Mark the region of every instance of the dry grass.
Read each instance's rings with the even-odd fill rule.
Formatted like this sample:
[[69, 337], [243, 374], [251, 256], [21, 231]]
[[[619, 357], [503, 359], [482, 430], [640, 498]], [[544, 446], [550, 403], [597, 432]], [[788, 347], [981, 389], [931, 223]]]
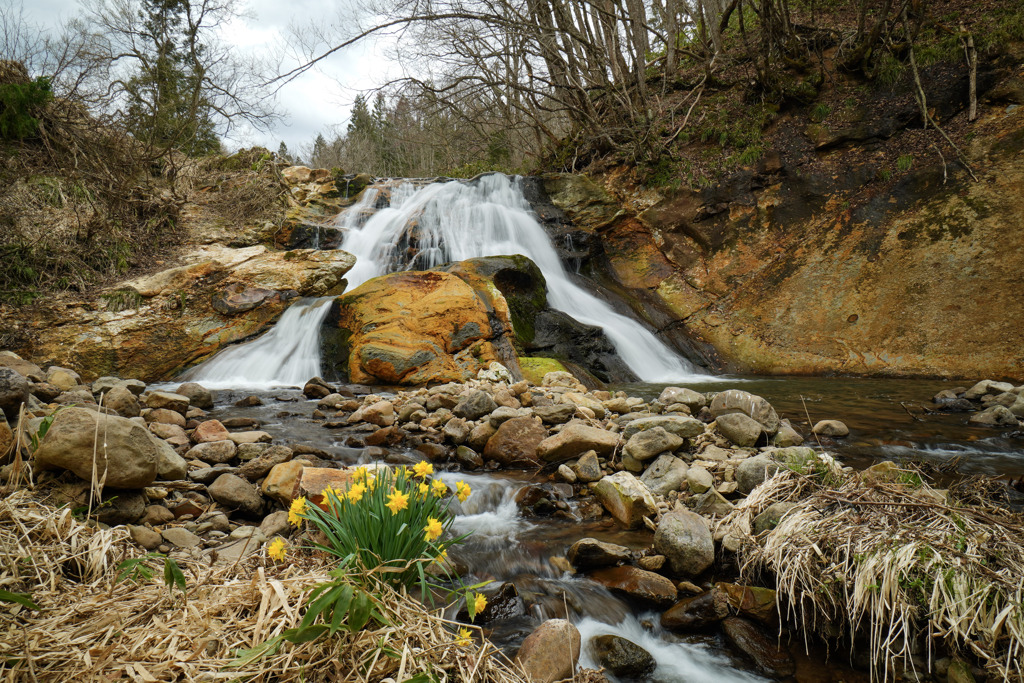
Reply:
[[833, 639], [838, 632], [857, 644], [868, 643], [875, 678], [890, 679], [898, 661], [912, 668], [910, 656], [919, 650], [933, 660], [938, 643], [952, 652], [974, 658], [1001, 680], [1024, 680], [1024, 518], [994, 505], [975, 483], [949, 493], [931, 488], [916, 471], [904, 471], [894, 480], [876, 481], [862, 474], [831, 478], [829, 485], [821, 483], [821, 475], [812, 478], [784, 469], [756, 490], [721, 524], [743, 528], [772, 502], [798, 502], [776, 527], [755, 539], [748, 534], [739, 552], [745, 577], [766, 573], [774, 574], [780, 598], [790, 620]]
[[0, 612], [0, 681], [92, 681], [96, 680], [167, 681], [403, 681], [420, 672], [430, 672], [439, 681], [514, 683], [524, 680], [487, 641], [455, 642], [455, 626], [413, 599], [383, 587], [377, 593], [378, 607], [390, 625], [372, 624], [362, 631], [294, 646], [286, 643], [277, 654], [241, 667], [230, 667], [236, 651], [256, 646], [300, 622], [305, 593], [327, 577], [328, 565], [303, 556], [287, 567], [274, 565], [260, 552], [234, 565], [205, 565], [187, 557], [176, 558], [188, 578], [188, 594], [172, 593], [158, 580], [115, 583], [119, 562], [141, 554], [123, 527], [99, 530], [78, 522], [68, 509], [53, 509], [34, 500], [30, 492], [22, 490], [0, 501], [0, 589], [31, 594], [40, 612], [5, 605]]

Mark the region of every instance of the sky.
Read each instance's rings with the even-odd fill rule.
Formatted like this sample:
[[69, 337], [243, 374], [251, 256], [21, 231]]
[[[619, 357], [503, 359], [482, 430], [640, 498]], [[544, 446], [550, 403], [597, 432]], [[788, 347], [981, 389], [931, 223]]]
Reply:
[[[329, 127], [346, 124], [355, 95], [382, 84], [397, 66], [389, 54], [392, 47], [388, 38], [362, 43], [339, 52], [285, 86], [278, 92], [278, 108], [285, 117], [267, 133], [247, 128], [234, 130], [223, 143], [231, 149], [259, 145], [275, 151], [282, 140], [293, 153], [311, 144], [318, 132], [327, 133]], [[351, 23], [351, 0], [239, 0], [243, 15], [226, 26], [222, 36], [224, 41], [240, 50], [268, 56], [282, 55], [285, 72], [299, 63], [286, 43], [289, 27], [317, 23]], [[78, 0], [26, 0], [22, 8], [27, 20], [46, 28], [53, 28], [80, 13]]]

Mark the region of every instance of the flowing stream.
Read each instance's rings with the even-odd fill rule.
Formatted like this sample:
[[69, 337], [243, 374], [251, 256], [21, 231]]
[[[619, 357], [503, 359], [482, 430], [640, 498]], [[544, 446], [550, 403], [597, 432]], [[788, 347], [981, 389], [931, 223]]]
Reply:
[[[579, 321], [602, 328], [626, 364], [644, 382], [690, 382], [708, 379], [643, 326], [623, 315], [571, 279], [543, 227], [538, 223], [522, 190], [521, 179], [493, 173], [469, 182], [454, 181], [419, 184], [410, 181], [377, 185], [367, 189], [358, 203], [339, 216], [339, 225], [345, 233], [341, 247], [357, 257], [356, 265], [346, 276], [351, 289], [374, 277], [396, 271], [429, 269], [445, 263], [479, 257], [520, 254], [531, 258], [546, 278], [549, 304]], [[417, 250], [409, 256], [409, 234], [415, 235]]]

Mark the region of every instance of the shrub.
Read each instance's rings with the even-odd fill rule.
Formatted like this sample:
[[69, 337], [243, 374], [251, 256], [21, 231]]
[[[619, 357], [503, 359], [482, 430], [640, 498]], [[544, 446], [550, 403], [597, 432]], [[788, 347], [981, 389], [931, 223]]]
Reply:
[[38, 132], [38, 120], [36, 116], [41, 108], [53, 98], [49, 79], [41, 77], [26, 83], [8, 83], [0, 84], [0, 139], [5, 141], [18, 140], [34, 137]]

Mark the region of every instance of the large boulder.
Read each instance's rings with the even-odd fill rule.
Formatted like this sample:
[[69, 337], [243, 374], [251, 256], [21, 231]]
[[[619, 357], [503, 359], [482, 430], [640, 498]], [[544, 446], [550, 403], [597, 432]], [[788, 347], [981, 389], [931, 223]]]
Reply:
[[734, 475], [738, 490], [743, 493], [749, 493], [767, 479], [775, 474], [782, 466], [769, 455], [761, 454], [742, 461], [737, 467]]
[[611, 634], [594, 636], [588, 644], [591, 652], [602, 667], [617, 676], [624, 677], [628, 680], [643, 679], [648, 675], [653, 672], [657, 664], [653, 656], [642, 647], [622, 637]]
[[547, 436], [547, 432], [540, 420], [534, 417], [515, 417], [502, 423], [495, 433], [488, 439], [483, 454], [486, 459], [496, 461], [506, 466], [529, 466], [539, 462], [538, 448]]
[[160, 449], [154, 438], [143, 425], [126, 418], [101, 414], [85, 408], [70, 407], [59, 411], [34, 456], [37, 467], [48, 469], [67, 469], [86, 481], [93, 481], [93, 473], [104, 481], [104, 485], [115, 488], [130, 489], [148, 486], [156, 479], [160, 462]]
[[539, 444], [537, 451], [539, 457], [544, 461], [551, 462], [580, 456], [588, 451], [594, 450], [598, 455], [608, 455], [614, 450], [619, 441], [619, 435], [600, 428], [591, 426], [581, 421], [573, 421], [568, 423], [555, 435], [547, 438]]
[[641, 476], [640, 481], [646, 485], [655, 495], [666, 496], [669, 492], [680, 490], [687, 479], [688, 464], [680, 458], [667, 454], [661, 456], [648, 466]]
[[710, 405], [711, 414], [717, 419], [723, 415], [734, 413], [742, 413], [755, 420], [762, 425], [766, 433], [772, 435], [776, 433], [780, 425], [780, 420], [776, 412], [767, 400], [762, 397], [738, 389], [731, 389], [719, 393], [715, 396]]
[[632, 566], [626, 565], [615, 567], [608, 567], [591, 572], [588, 577], [592, 580], [616, 592], [623, 593], [632, 598], [665, 606], [674, 602], [677, 598], [677, 590], [675, 584], [669, 579], [657, 573]]
[[580, 653], [581, 639], [579, 631], [571, 622], [561, 619], [549, 619], [532, 632], [523, 642], [515, 659], [526, 673], [532, 683], [551, 683], [573, 677]]
[[644, 517], [654, 514], [657, 508], [656, 503], [649, 489], [631, 473], [624, 471], [603, 478], [595, 484], [594, 492], [595, 496], [613, 518], [623, 526], [629, 528], [640, 526]]
[[623, 546], [605, 542], [592, 538], [583, 538], [572, 545], [568, 551], [567, 558], [577, 571], [584, 571], [595, 568], [618, 565], [627, 562], [632, 558], [629, 548]]
[[742, 447], [748, 447], [756, 445], [763, 431], [763, 426], [757, 421], [742, 413], [731, 413], [719, 416], [716, 420], [718, 431], [734, 445]]
[[705, 395], [687, 388], [673, 387], [666, 387], [659, 396], [658, 401], [667, 406], [675, 404], [684, 404], [689, 408], [692, 414], [695, 414], [707, 404]]
[[339, 299], [329, 321], [339, 332], [329, 332], [324, 338], [326, 364], [341, 380], [360, 383], [415, 384], [464, 380], [472, 378], [494, 361], [515, 362], [500, 357], [495, 343], [511, 335], [511, 322], [492, 309], [460, 278], [447, 273], [428, 271], [408, 271], [373, 278]]
[[714, 562], [714, 540], [706, 520], [700, 515], [685, 509], [676, 509], [664, 515], [658, 525], [654, 538], [654, 547], [657, 552], [666, 556], [674, 573], [686, 577], [695, 577], [705, 571]]
[[674, 451], [684, 444], [684, 439], [666, 431], [661, 427], [655, 427], [634, 434], [627, 442], [623, 449], [625, 454], [639, 461], [645, 461], [663, 453]]

